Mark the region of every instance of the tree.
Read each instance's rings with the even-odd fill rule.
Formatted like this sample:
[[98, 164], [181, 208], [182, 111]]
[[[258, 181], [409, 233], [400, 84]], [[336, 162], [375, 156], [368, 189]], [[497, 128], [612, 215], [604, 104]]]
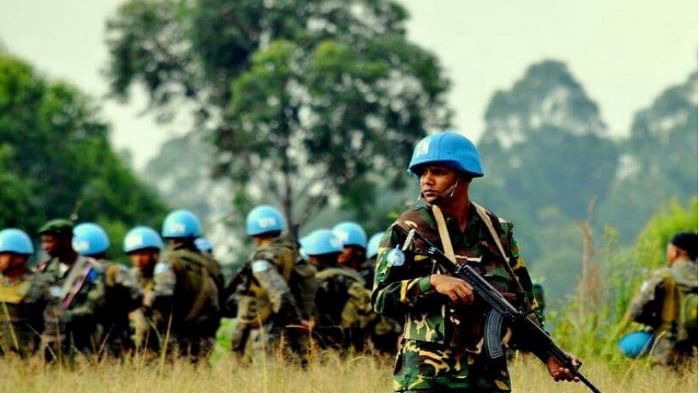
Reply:
[[[291, 222], [302, 223], [312, 211], [322, 208], [331, 199], [342, 199], [359, 212], [366, 212], [373, 200], [371, 172], [383, 168], [397, 156], [401, 159], [390, 167], [403, 167], [414, 142], [428, 130], [446, 126], [451, 115], [444, 102], [448, 84], [434, 55], [407, 41], [404, 25], [407, 15], [401, 6], [391, 0], [314, 0], [310, 1], [292, 0], [280, 2], [204, 0], [195, 1], [133, 0], [125, 4], [108, 24], [110, 55], [109, 77], [113, 94], [127, 100], [131, 85], [142, 85], [150, 95], [150, 108], [163, 119], [171, 118], [174, 110], [184, 102], [194, 108], [197, 132], [210, 129], [219, 154], [215, 174], [230, 178], [241, 192], [235, 206], [240, 209], [261, 201], [280, 203]], [[399, 182], [398, 171], [387, 171], [383, 175]]]
[[[0, 185], [3, 191], [0, 195], [3, 211], [0, 215], [0, 226], [18, 226], [33, 233], [47, 219], [77, 215], [81, 221], [96, 221], [108, 227], [119, 221], [124, 227], [141, 223], [156, 224], [161, 218], [165, 208], [154, 193], [136, 180], [111, 149], [108, 139], [108, 126], [98, 118], [98, 109], [89, 104], [89, 99], [70, 85], [49, 81], [34, 71], [31, 66], [9, 55], [0, 54], [0, 142]], [[120, 254], [121, 233], [119, 238], [112, 238], [116, 255]]]
[[606, 195], [617, 165], [617, 150], [614, 142], [605, 136], [606, 128], [600, 116], [597, 105], [588, 98], [583, 88], [571, 75], [564, 64], [556, 61], [545, 61], [529, 67], [524, 76], [508, 91], [500, 91], [495, 94], [486, 111], [486, 130], [479, 144], [486, 170], [497, 175], [496, 183], [509, 197], [517, 199], [526, 213], [538, 218], [543, 209], [557, 208], [563, 216], [581, 220], [585, 217], [590, 200]]
[[650, 107], [640, 111], [635, 115], [629, 139], [622, 143], [623, 153], [621, 159], [622, 165], [616, 175], [614, 184], [602, 208], [603, 214], [609, 217], [619, 229], [623, 239], [632, 240], [639, 232], [642, 226], [658, 208], [671, 199], [684, 200], [696, 195], [697, 187], [697, 74], [693, 72], [684, 83], [669, 87], [656, 98]]

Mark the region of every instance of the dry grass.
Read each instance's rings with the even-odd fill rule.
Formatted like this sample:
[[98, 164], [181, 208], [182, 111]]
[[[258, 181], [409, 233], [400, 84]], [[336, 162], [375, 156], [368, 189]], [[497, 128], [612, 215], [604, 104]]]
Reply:
[[[193, 366], [184, 361], [168, 364], [161, 369], [157, 363], [146, 365], [135, 361], [98, 363], [82, 362], [69, 369], [55, 366], [47, 367], [14, 359], [0, 360], [0, 392], [74, 393], [119, 392], [139, 393], [174, 392], [181, 393], [252, 392], [256, 393], [275, 392], [391, 392], [390, 376], [392, 367], [389, 359], [369, 357], [351, 357], [343, 360], [331, 354], [323, 361], [315, 361], [306, 369], [272, 360], [265, 364], [254, 367], [242, 365], [232, 359], [221, 358], [209, 366]], [[606, 393], [625, 392], [669, 392], [676, 393], [697, 391], [697, 376], [696, 367], [683, 374], [657, 369], [650, 370], [639, 364], [632, 363], [612, 369], [604, 363], [589, 362], [585, 366], [586, 375]], [[585, 387], [579, 384], [555, 383], [546, 375], [543, 366], [533, 359], [515, 359], [511, 368], [515, 392], [586, 392]]]

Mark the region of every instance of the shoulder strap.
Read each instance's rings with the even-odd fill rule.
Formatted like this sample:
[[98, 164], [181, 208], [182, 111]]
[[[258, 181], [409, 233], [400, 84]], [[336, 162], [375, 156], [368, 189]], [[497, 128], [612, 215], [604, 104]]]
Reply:
[[444, 253], [452, 263], [456, 264], [456, 260], [455, 255], [449, 234], [447, 229], [445, 220], [440, 208], [435, 204], [431, 205], [431, 209], [436, 221], [440, 239]]
[[495, 229], [491, 218], [488, 214], [486, 209], [480, 205], [474, 202], [471, 202], [472, 206], [474, 207], [476, 212], [485, 224], [499, 251], [508, 267], [510, 263], [510, 259], [507, 255], [501, 241], [499, 236]]

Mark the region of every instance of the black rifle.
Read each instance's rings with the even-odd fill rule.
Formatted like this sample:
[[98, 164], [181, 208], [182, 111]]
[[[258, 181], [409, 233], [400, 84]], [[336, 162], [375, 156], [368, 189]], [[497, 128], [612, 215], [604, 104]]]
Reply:
[[[581, 363], [574, 363], [568, 354], [558, 347], [549, 334], [545, 331], [535, 322], [529, 318], [525, 312], [516, 308], [495, 288], [470, 266], [466, 264], [455, 264], [439, 249], [422, 235], [413, 228], [406, 235], [406, 239], [402, 247], [405, 252], [415, 236], [427, 245], [425, 252], [447, 272], [455, 277], [462, 279], [473, 287], [475, 295], [490, 307], [485, 324], [484, 345], [489, 358], [493, 360], [501, 359], [504, 355], [501, 340], [504, 322], [519, 334], [526, 336], [532, 343], [532, 347], [537, 349], [542, 353], [553, 357], [564, 367], [568, 369], [593, 392], [601, 393], [599, 389], [582, 374], [579, 369]], [[395, 225], [400, 230], [405, 233], [405, 229]]]

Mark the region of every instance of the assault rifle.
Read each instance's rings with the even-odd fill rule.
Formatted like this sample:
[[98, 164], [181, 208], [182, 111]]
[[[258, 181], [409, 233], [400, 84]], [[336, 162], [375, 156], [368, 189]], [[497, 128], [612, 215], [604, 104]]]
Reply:
[[463, 280], [472, 286], [476, 296], [490, 307], [485, 323], [484, 346], [490, 359], [495, 360], [500, 359], [505, 355], [501, 342], [503, 327], [504, 323], [518, 333], [526, 337], [539, 352], [555, 358], [561, 365], [569, 370], [594, 393], [601, 393], [599, 389], [582, 374], [579, 369], [582, 363], [574, 363], [568, 354], [558, 347], [547, 332], [542, 329], [538, 324], [529, 318], [525, 312], [516, 308], [495, 288], [468, 264], [455, 264], [438, 248], [413, 228], [406, 234], [405, 229], [394, 226], [407, 235], [401, 251], [406, 251], [413, 238], [417, 238], [428, 246], [425, 252], [437, 262], [448, 273]]

